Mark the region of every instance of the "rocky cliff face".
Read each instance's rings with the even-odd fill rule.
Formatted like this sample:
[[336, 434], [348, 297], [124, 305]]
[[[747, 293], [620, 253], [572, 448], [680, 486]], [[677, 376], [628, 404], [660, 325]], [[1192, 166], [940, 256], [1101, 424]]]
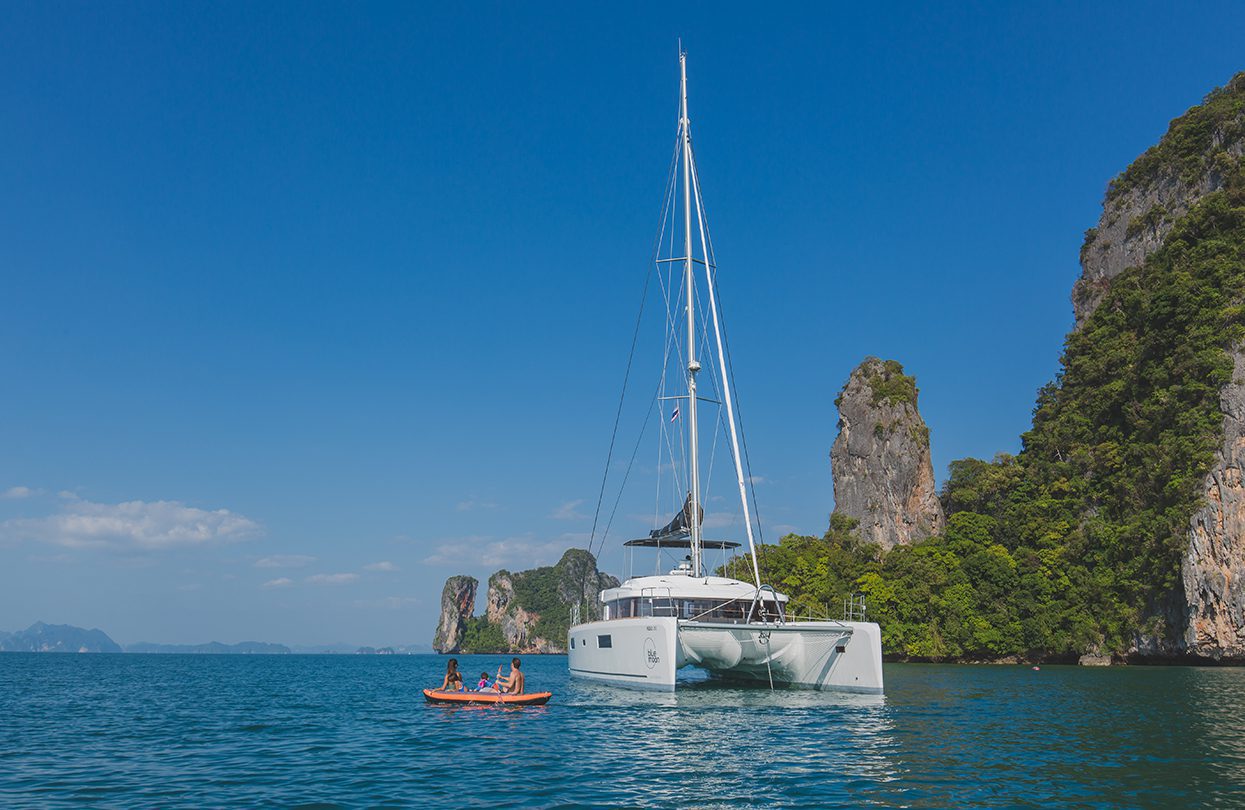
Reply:
[[[1075, 284], [1072, 297], [1077, 330], [1083, 327], [1121, 271], [1139, 265], [1163, 245], [1174, 224], [1206, 196], [1222, 189], [1245, 157], [1245, 76], [1243, 72], [1172, 123], [1162, 141], [1145, 153], [1111, 184], [1098, 226], [1089, 232], [1081, 252], [1082, 276]], [[1155, 612], [1163, 621], [1157, 634], [1140, 633], [1132, 652], [1144, 656], [1192, 656], [1222, 660], [1245, 661], [1245, 484], [1241, 481], [1245, 459], [1245, 346], [1233, 348], [1233, 378], [1220, 395], [1220, 408], [1224, 416], [1222, 441], [1202, 486], [1203, 504], [1190, 519], [1187, 547], [1182, 557], [1180, 585]]]
[[484, 616], [472, 618], [478, 581], [468, 576], [451, 577], [446, 583], [442, 597], [441, 615], [434, 644], [436, 652], [499, 652], [525, 654], [564, 653], [573, 605], [589, 610], [598, 604], [600, 591], [619, 585], [618, 579], [598, 570], [595, 559], [588, 551], [570, 548], [556, 565], [518, 572], [498, 571], [489, 578]]
[[1204, 483], [1204, 503], [1190, 519], [1189, 542], [1182, 558], [1180, 585], [1159, 610], [1163, 622], [1160, 634], [1140, 633], [1132, 653], [1143, 656], [1207, 658], [1218, 661], [1245, 661], [1245, 482], [1241, 476], [1245, 465], [1245, 349], [1238, 347], [1233, 354], [1233, 381], [1222, 390], [1220, 404], [1224, 417], [1222, 443]]
[[1179, 651], [1216, 659], [1245, 660], [1245, 484], [1242, 480], [1242, 471], [1245, 467], [1245, 350], [1239, 347], [1234, 353], [1233, 381], [1221, 391], [1221, 408], [1225, 414], [1223, 441], [1204, 483], [1205, 504], [1191, 519], [1189, 544], [1182, 561], [1182, 576], [1184, 611], [1184, 632], [1177, 646]]
[[1102, 299], [1111, 282], [1124, 269], [1140, 265], [1148, 255], [1160, 247], [1175, 221], [1206, 195], [1223, 188], [1229, 168], [1245, 154], [1245, 127], [1232, 97], [1245, 91], [1245, 74], [1239, 74], [1220, 91], [1208, 97], [1205, 103], [1173, 121], [1166, 138], [1158, 145], [1147, 151], [1110, 185], [1098, 225], [1087, 233], [1080, 255], [1082, 274], [1071, 293], [1077, 329], [1081, 327]]
[[478, 582], [474, 577], [459, 575], [448, 578], [442, 591], [441, 612], [433, 643], [433, 649], [439, 653], [454, 653], [459, 652], [468, 623], [474, 611]]
[[519, 652], [540, 653], [559, 651], [558, 645], [546, 639], [535, 636], [534, 629], [540, 618], [540, 612], [532, 612], [516, 602], [514, 584], [514, 575], [504, 570], [491, 575], [488, 584], [486, 618], [489, 624], [499, 627], [509, 649]]
[[905, 374], [899, 362], [868, 357], [853, 371], [836, 402], [840, 414], [839, 433], [830, 452], [836, 512], [858, 520], [862, 539], [887, 547], [919, 541], [943, 530], [944, 514], [936, 491], [929, 446], [929, 432], [917, 409], [917, 390], [914, 378]]
[[[1209, 170], [1189, 180], [1182, 179], [1178, 173], [1157, 177], [1143, 186], [1131, 189], [1108, 201], [1096, 227], [1087, 233], [1081, 252], [1082, 275], [1074, 284], [1072, 299], [1076, 328], [1080, 328], [1096, 308], [1115, 277], [1125, 269], [1140, 265], [1148, 255], [1161, 246], [1175, 221], [1185, 214], [1199, 199], [1223, 187], [1223, 174], [1216, 170]], [[1245, 142], [1238, 141], [1228, 147], [1237, 158], [1245, 151]]]
[[598, 571], [594, 557], [585, 550], [572, 549], [567, 551], [557, 565], [512, 574], [505, 570], [495, 573], [489, 580], [486, 617], [489, 623], [499, 628], [510, 650], [519, 653], [564, 653], [571, 605], [596, 606], [601, 591], [619, 585], [616, 578]]

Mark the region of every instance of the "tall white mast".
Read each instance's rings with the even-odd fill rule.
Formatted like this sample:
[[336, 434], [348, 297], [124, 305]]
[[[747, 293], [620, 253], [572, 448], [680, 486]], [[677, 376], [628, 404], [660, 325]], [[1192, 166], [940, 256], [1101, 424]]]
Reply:
[[681, 119], [683, 162], [685, 241], [685, 273], [687, 316], [687, 374], [690, 469], [690, 511], [689, 517], [691, 537], [692, 576], [699, 577], [702, 573], [702, 561], [700, 515], [700, 495], [696, 379], [701, 366], [696, 359], [694, 281], [692, 250], [691, 198], [692, 194], [690, 175], [691, 151], [687, 96], [686, 54], [680, 51], [681, 84]]

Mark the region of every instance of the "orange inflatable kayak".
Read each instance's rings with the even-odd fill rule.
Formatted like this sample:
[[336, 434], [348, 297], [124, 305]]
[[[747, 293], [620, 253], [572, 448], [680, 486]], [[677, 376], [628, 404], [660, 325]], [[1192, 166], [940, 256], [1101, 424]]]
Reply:
[[428, 703], [453, 704], [483, 704], [521, 706], [533, 706], [546, 704], [553, 695], [549, 692], [543, 692], [519, 694], [507, 694], [484, 692], [456, 691], [445, 691], [434, 689], [424, 689], [423, 693]]

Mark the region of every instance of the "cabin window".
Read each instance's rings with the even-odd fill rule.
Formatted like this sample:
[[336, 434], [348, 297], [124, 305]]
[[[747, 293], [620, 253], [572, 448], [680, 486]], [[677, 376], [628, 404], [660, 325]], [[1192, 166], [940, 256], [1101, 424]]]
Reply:
[[570, 641], [570, 645], [573, 650], [575, 647], [575, 639], [572, 637]]
[[611, 635], [598, 635], [598, 646], [601, 648], [612, 648], [612, 639]]
[[666, 616], [671, 617], [676, 615], [674, 601], [669, 598], [655, 598], [652, 600], [653, 608], [653, 615], [658, 616]]

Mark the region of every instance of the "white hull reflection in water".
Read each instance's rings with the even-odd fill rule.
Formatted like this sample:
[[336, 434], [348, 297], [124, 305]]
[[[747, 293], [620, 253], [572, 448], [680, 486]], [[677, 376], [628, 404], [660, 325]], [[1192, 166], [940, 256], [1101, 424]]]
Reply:
[[[688, 667], [700, 668], [717, 678], [743, 684], [873, 693], [883, 692], [880, 628], [865, 619], [863, 602], [848, 594], [843, 622], [827, 617], [801, 621], [790, 616], [788, 597], [763, 583], [757, 558], [751, 486], [755, 479], [746, 466], [730, 375], [731, 365], [718, 305], [717, 272], [691, 141], [688, 109], [686, 54], [680, 54], [680, 111], [675, 149], [654, 265], [666, 305], [663, 360], [656, 401], [672, 403], [671, 416], [658, 419], [658, 498], [669, 498], [675, 517], [643, 538], [626, 541], [625, 547], [652, 549], [658, 557], [654, 575], [632, 578], [600, 595], [600, 604], [578, 605], [595, 621], [581, 622], [574, 612], [567, 642], [569, 671], [573, 676], [637, 689], [671, 691], [681, 684], [678, 673]], [[728, 513], [718, 525], [741, 525], [749, 554], [728, 561], [724, 555], [741, 547], [742, 542], [706, 539], [702, 533], [705, 503], [711, 500], [705, 492], [716, 459], [726, 457], [738, 496], [738, 522]], [[712, 574], [704, 555], [715, 550], [723, 552], [722, 569], [744, 567], [752, 582]], [[659, 575], [663, 553], [677, 552], [680, 561], [666, 576]], [[698, 412], [701, 406], [720, 408], [702, 427]], [[601, 512], [599, 500], [589, 547], [592, 551]], [[702, 439], [708, 447], [705, 479], [702, 483]], [[714, 429], [713, 437], [701, 437], [701, 427]], [[613, 518], [608, 519], [600, 541], [603, 545]], [[607, 456], [603, 497], [612, 460]], [[724, 451], [719, 455], [719, 435], [725, 434]], [[674, 233], [681, 232], [681, 246], [676, 247]]]
[[[885, 695], [801, 690], [768, 691], [740, 687], [692, 670], [681, 677], [678, 692], [641, 692], [617, 689], [610, 685], [576, 679], [564, 702], [577, 717], [580, 711], [593, 715], [599, 726], [625, 722], [630, 734], [596, 742], [594, 751], [604, 759], [625, 761], [625, 770], [601, 769], [600, 776], [628, 786], [635, 807], [797, 807], [922, 806], [902, 799], [899, 790], [888, 801], [879, 802], [903, 777], [902, 751]], [[690, 745], [705, 762], [715, 763], [714, 767], [686, 769], [673, 765], [686, 759]], [[777, 788], [765, 774], [780, 770], [796, 789]], [[828, 779], [841, 786], [830, 792], [823, 789]], [[603, 806], [611, 804], [598, 795], [592, 797]], [[755, 737], [764, 728], [765, 743]], [[673, 770], [678, 778], [660, 778]]]

